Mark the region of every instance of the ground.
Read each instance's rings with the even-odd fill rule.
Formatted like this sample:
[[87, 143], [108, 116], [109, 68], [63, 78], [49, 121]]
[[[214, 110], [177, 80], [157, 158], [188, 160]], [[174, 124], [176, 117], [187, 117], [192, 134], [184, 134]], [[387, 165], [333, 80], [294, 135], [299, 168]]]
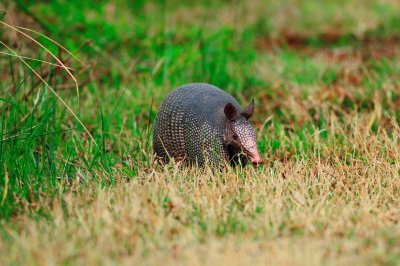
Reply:
[[[396, 0], [312, 1], [139, 1], [18, 1], [0, 1], [0, 134], [0, 256], [4, 265], [105, 264], [125, 264], [242, 265], [257, 264], [318, 265], [398, 265], [400, 261], [400, 15], [400, 2]], [[227, 167], [219, 171], [183, 167], [176, 161], [163, 166], [153, 160], [151, 149], [151, 132], [157, 109], [166, 95], [177, 86], [193, 82], [209, 82], [230, 93], [244, 106], [253, 97], [257, 106], [251, 121], [255, 128], [263, 164], [243, 167]]]

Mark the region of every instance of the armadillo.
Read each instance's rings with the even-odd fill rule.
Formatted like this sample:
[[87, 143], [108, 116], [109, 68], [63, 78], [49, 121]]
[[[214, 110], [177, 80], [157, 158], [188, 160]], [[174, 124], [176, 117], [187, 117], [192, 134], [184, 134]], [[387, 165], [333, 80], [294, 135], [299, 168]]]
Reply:
[[171, 158], [184, 161], [190, 164], [203, 166], [207, 163], [213, 164], [227, 161], [233, 165], [250, 161], [255, 164], [260, 163], [261, 159], [257, 147], [256, 138], [253, 127], [248, 120], [254, 112], [254, 98], [243, 110], [231, 95], [212, 85], [203, 83], [195, 83], [181, 86], [170, 93], [161, 104], [156, 117], [153, 132], [153, 149], [156, 157], [166, 162]]

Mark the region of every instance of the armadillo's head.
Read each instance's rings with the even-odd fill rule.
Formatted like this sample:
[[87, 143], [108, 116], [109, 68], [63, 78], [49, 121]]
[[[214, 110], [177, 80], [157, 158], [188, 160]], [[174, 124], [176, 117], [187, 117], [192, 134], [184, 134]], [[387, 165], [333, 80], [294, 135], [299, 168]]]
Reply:
[[254, 100], [252, 100], [250, 104], [245, 107], [243, 111], [239, 114], [236, 108], [230, 103], [226, 104], [224, 110], [225, 116], [227, 120], [224, 137], [224, 142], [230, 157], [230, 160], [234, 162], [239, 159], [245, 162], [250, 161], [254, 164], [260, 163], [261, 159], [257, 148], [256, 137], [252, 126], [248, 120], [253, 114], [254, 110]]

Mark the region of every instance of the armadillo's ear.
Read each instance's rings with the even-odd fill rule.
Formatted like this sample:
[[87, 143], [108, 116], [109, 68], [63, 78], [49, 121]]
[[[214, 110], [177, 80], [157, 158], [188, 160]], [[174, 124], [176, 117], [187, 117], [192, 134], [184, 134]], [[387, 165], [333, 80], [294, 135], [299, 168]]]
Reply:
[[237, 111], [235, 107], [230, 103], [229, 103], [225, 105], [224, 110], [225, 116], [229, 121], [233, 121], [237, 119]]
[[246, 106], [241, 114], [242, 114], [242, 116], [246, 118], [247, 119], [248, 119], [252, 116], [254, 112], [254, 108], [255, 104], [254, 103], [254, 99], [252, 99], [250, 103]]

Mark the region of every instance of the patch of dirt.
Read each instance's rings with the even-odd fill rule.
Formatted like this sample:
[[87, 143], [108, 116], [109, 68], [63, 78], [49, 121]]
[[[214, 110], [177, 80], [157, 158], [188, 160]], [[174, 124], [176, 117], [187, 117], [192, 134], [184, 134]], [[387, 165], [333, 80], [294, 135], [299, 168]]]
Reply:
[[313, 56], [317, 54], [324, 56], [327, 60], [340, 61], [344, 61], [355, 57], [360, 58], [364, 61], [368, 59], [378, 59], [392, 57], [400, 53], [400, 35], [382, 36], [366, 36], [359, 38], [352, 34], [343, 34], [337, 31], [330, 31], [314, 35], [292, 32], [284, 30], [278, 38], [262, 37], [257, 38], [254, 44], [257, 50], [264, 52], [272, 52], [275, 48], [284, 47], [308, 55]]

